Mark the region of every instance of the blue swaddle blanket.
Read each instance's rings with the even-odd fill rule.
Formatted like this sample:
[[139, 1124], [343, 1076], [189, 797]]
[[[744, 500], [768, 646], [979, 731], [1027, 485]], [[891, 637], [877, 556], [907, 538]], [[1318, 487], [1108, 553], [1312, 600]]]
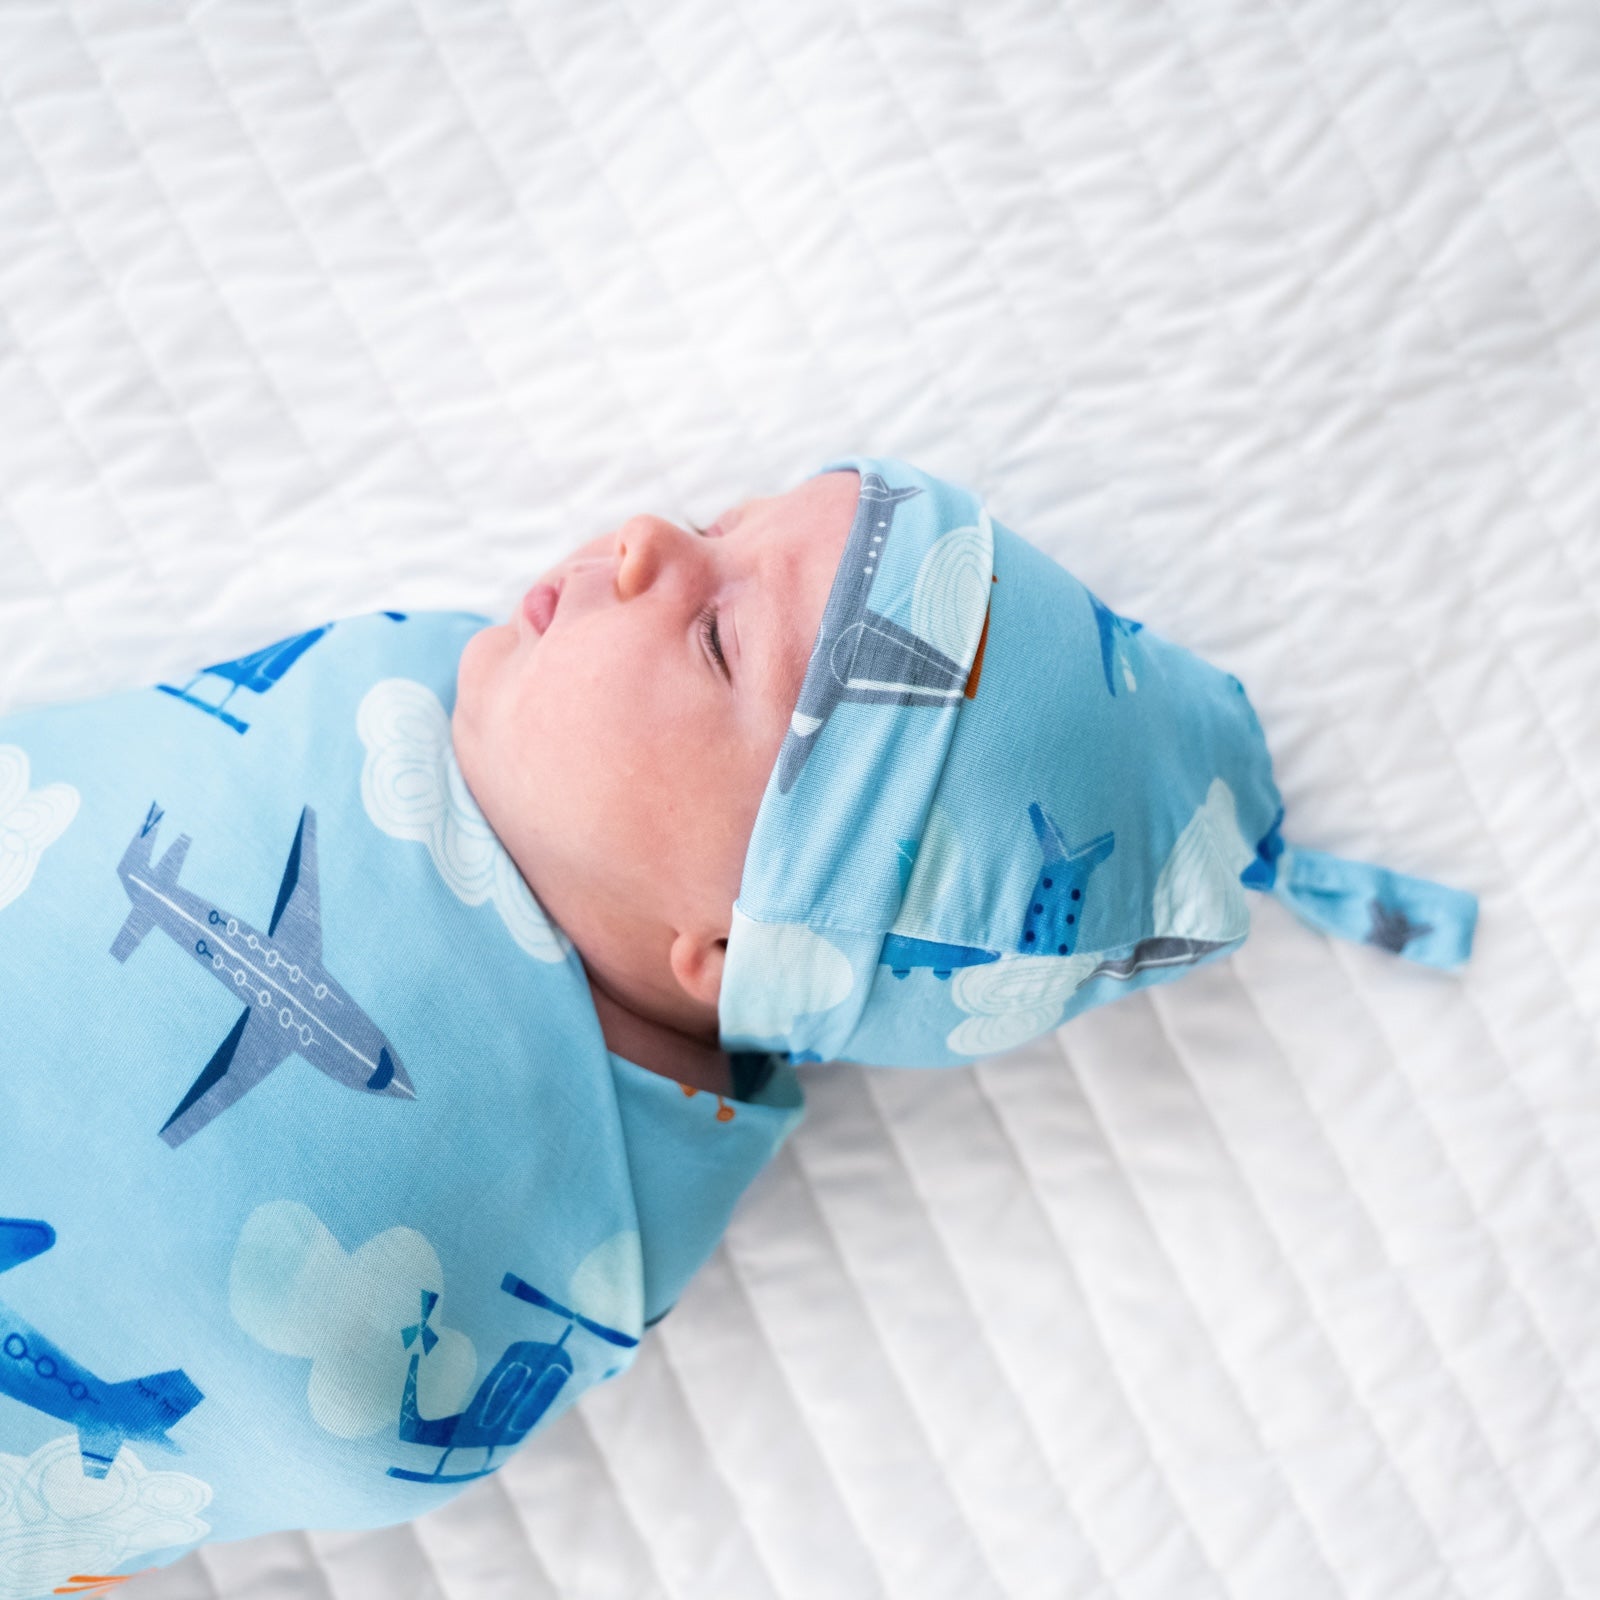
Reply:
[[976, 493], [897, 460], [846, 456], [819, 469], [859, 473], [859, 501], [790, 725], [756, 817], [730, 933], [719, 1000], [720, 1035], [725, 1049], [786, 1049], [794, 1062], [828, 1058], [902, 1067], [960, 1064], [1022, 1044], [1093, 1006], [1176, 976], [1237, 948], [1250, 928], [1245, 889], [1271, 893], [1314, 927], [1444, 969], [1467, 961], [1478, 909], [1463, 891], [1286, 842], [1268, 748], [1241, 682], [1108, 607], [1045, 553], [993, 520]]
[[749, 1102], [696, 1093], [607, 1051], [576, 950], [547, 918], [470, 798], [449, 743], [457, 658], [483, 617], [384, 613], [330, 624], [171, 685], [0, 717], [0, 1598], [44, 1595], [74, 1575], [126, 1573], [173, 1560], [197, 1543], [285, 1528], [375, 1526], [407, 1519], [453, 1496], [596, 1382], [620, 1372], [714, 1247], [740, 1194], [803, 1115], [799, 1085], [782, 1061]]
[[734, 1103], [692, 1091], [606, 1051], [578, 953], [545, 915], [470, 798], [449, 743], [457, 660], [481, 616], [383, 614], [331, 624], [170, 685], [0, 720], [0, 1600], [45, 1593], [74, 1573], [129, 1571], [175, 1559], [196, 1543], [283, 1528], [384, 1525], [438, 1505], [596, 1382], [618, 1373], [714, 1247], [739, 1196], [804, 1114], [793, 1063], [834, 1058], [907, 1067], [963, 1063], [1022, 1044], [1084, 1010], [1227, 954], [1248, 934], [1247, 889], [1273, 893], [1314, 926], [1444, 969], [1467, 960], [1478, 907], [1467, 893], [1285, 842], [1268, 749], [1241, 683], [1109, 608], [1044, 554], [993, 520], [972, 492], [895, 460], [849, 456], [821, 468], [859, 473], [859, 502], [789, 729], [759, 809], [730, 930], [719, 1004], [721, 1040], [742, 1068], [766, 1052], [771, 1075]]

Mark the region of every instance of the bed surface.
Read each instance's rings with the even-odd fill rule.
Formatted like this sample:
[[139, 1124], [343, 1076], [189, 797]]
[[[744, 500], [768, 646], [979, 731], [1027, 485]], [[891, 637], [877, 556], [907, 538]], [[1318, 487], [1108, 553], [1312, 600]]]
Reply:
[[809, 1120], [747, 1196], [722, 1247], [624, 1379], [592, 1393], [491, 1477], [413, 1525], [212, 1546], [117, 1591], [134, 1600], [801, 1600], [1092, 1600], [1549, 1600], [1600, 1595], [1600, 438], [1600, 12], [1575, 0], [1046, 3], [508, 4], [503, 0], [319, 0], [316, 5], [9, 0], [0, 19], [0, 710], [156, 681], [352, 611], [461, 607], [502, 615], [545, 565], [639, 509], [703, 522], [736, 499], [779, 492], [838, 452], [899, 455], [979, 487], [997, 517], [1059, 557], [1109, 603], [1241, 677], [1267, 729], [1293, 840], [1472, 890], [1482, 902], [1474, 962], [1454, 977], [1323, 938], [1255, 895], [1252, 939], [1229, 960], [1084, 1016], [1017, 1054], [942, 1074], [808, 1067]]

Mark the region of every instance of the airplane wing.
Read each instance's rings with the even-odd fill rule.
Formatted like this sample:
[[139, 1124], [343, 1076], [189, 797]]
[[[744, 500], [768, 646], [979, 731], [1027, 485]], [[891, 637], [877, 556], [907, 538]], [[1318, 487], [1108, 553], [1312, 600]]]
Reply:
[[880, 613], [866, 609], [849, 671], [848, 690], [894, 690], [903, 692], [911, 703], [948, 704], [964, 686], [969, 671], [927, 640]]
[[0, 1273], [29, 1260], [51, 1248], [55, 1241], [55, 1232], [49, 1224], [32, 1220], [0, 1218]]
[[174, 1149], [204, 1127], [292, 1054], [297, 1036], [292, 1030], [280, 1028], [272, 1011], [247, 1008], [160, 1131], [160, 1138]]
[[[281, 883], [268, 931], [269, 936], [277, 939], [281, 953], [287, 952], [303, 966], [320, 964], [322, 957], [320, 898], [317, 845], [316, 813], [306, 806], [302, 811], [299, 825]], [[280, 936], [280, 923], [285, 929]]]

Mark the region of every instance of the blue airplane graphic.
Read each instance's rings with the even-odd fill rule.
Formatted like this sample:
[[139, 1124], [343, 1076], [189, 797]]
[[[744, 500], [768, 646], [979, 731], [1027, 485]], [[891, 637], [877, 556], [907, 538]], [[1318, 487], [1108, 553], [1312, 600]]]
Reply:
[[[1267, 832], [1256, 844], [1256, 858], [1241, 873], [1241, 883], [1262, 891], [1270, 890], [1275, 882], [1278, 860], [1285, 847], [1279, 830], [1285, 814], [1284, 808], [1280, 806]], [[1242, 689], [1235, 678], [1236, 686]]]
[[879, 964], [890, 966], [893, 976], [904, 979], [913, 967], [927, 967], [932, 969], [936, 978], [947, 979], [955, 968], [989, 963], [999, 959], [1001, 952], [973, 946], [928, 940], [891, 933], [885, 940], [879, 956]]
[[[200, 709], [242, 735], [250, 725], [240, 720], [224, 709], [241, 686], [256, 694], [263, 694], [279, 681], [299, 657], [331, 629], [330, 623], [273, 643], [239, 658], [210, 665], [202, 669], [181, 689], [165, 684], [155, 685], [158, 689]], [[208, 676], [220, 678], [231, 685], [221, 702], [214, 704], [197, 696], [192, 692], [201, 679]]]
[[[156, 688], [185, 702], [212, 716], [242, 735], [250, 727], [225, 709], [239, 688], [244, 688], [257, 695], [267, 693], [306, 651], [334, 627], [333, 622], [275, 642], [243, 656], [204, 667], [181, 689], [167, 684], [157, 684]], [[192, 691], [204, 676], [220, 678], [231, 685], [220, 702], [214, 703], [200, 698]], [[404, 613], [385, 611], [384, 615], [398, 622], [407, 619]]]
[[923, 492], [918, 487], [890, 488], [879, 473], [863, 473], [855, 516], [819, 628], [805, 677], [778, 760], [779, 791], [786, 794], [796, 781], [823, 727], [840, 702], [946, 706], [962, 698], [970, 671], [923, 638], [868, 607], [867, 602], [898, 504]]
[[[205, 1397], [181, 1369], [108, 1384], [64, 1355], [59, 1348], [0, 1300], [0, 1393], [72, 1425], [77, 1430], [83, 1474], [92, 1479], [105, 1479], [124, 1441], [136, 1439], [181, 1456], [183, 1448], [165, 1436], [167, 1431]], [[49, 1250], [55, 1244], [55, 1229], [41, 1221], [0, 1218], [0, 1274]]]
[[178, 885], [177, 879], [191, 840], [182, 834], [153, 865], [154, 830], [164, 814], [154, 802], [116, 869], [133, 906], [109, 953], [124, 963], [152, 928], [160, 928], [229, 991], [245, 1002], [245, 1010], [161, 1129], [160, 1138], [174, 1149], [201, 1129], [294, 1053], [338, 1082], [371, 1093], [410, 1101], [416, 1092], [386, 1036], [323, 967], [315, 811], [304, 807], [266, 934]]
[[[403, 1330], [404, 1345], [420, 1342], [422, 1351], [411, 1354], [399, 1421], [399, 1437], [407, 1442], [444, 1447], [444, 1452], [432, 1474], [390, 1466], [388, 1476], [423, 1483], [453, 1483], [469, 1481], [492, 1472], [494, 1450], [515, 1448], [541, 1419], [574, 1370], [565, 1342], [575, 1325], [612, 1344], [628, 1349], [638, 1344], [638, 1339], [585, 1318], [507, 1271], [500, 1288], [518, 1299], [552, 1311], [568, 1320], [557, 1342], [517, 1341], [507, 1348], [462, 1413], [424, 1419], [417, 1410], [417, 1373], [421, 1355], [429, 1353], [439, 1337], [426, 1325], [439, 1296], [427, 1290], [421, 1293], [421, 1320]], [[449, 1454], [459, 1448], [485, 1448], [485, 1465], [476, 1471], [446, 1476], [441, 1472]]]
[[1075, 951], [1088, 881], [1094, 869], [1114, 852], [1114, 833], [1107, 832], [1072, 852], [1058, 828], [1037, 802], [1029, 803], [1029, 816], [1044, 858], [1023, 921], [1023, 931], [1017, 947], [1022, 953], [1068, 955]]
[[[1114, 833], [1107, 833], [1071, 852], [1057, 826], [1036, 801], [1029, 805], [1029, 814], [1044, 858], [1027, 911], [1017, 950], [1029, 953], [1066, 955], [1075, 952], [1089, 880], [1094, 868], [1114, 852]], [[1138, 941], [1126, 956], [1101, 962], [1086, 975], [1084, 983], [1102, 975], [1124, 980], [1149, 967], [1190, 964], [1226, 943], [1173, 936], [1157, 936]]]
[[1090, 592], [1089, 597], [1093, 607], [1099, 636], [1103, 670], [1107, 688], [1114, 697], [1118, 692], [1113, 672], [1113, 657], [1118, 635], [1129, 637], [1143, 628], [1143, 624], [1120, 616], [1109, 609]]
[[[1029, 805], [1029, 815], [1044, 859], [1031, 892], [1016, 950], [1025, 954], [1069, 955], [1075, 950], [1081, 922], [1084, 892], [1094, 868], [1114, 851], [1114, 833], [1103, 834], [1074, 852], [1069, 850], [1057, 826], [1035, 801]], [[997, 961], [1002, 953], [982, 947], [938, 942], [892, 934], [885, 940], [878, 963], [889, 965], [895, 978], [904, 978], [913, 967], [931, 967], [936, 978], [947, 979], [953, 969]]]
[[[1106, 833], [1072, 851], [1055, 823], [1037, 802], [1031, 802], [1028, 813], [1043, 855], [1016, 947], [1017, 953], [1066, 956], [1075, 952], [1089, 880], [1095, 868], [1114, 852], [1114, 833]], [[982, 947], [932, 941], [891, 934], [882, 947], [878, 963], [890, 965], [893, 976], [903, 980], [914, 966], [931, 968], [937, 979], [948, 979], [954, 969], [997, 961], [1002, 953]], [[1098, 964], [1082, 981], [1103, 975], [1123, 979], [1146, 967], [1194, 962], [1207, 952], [1222, 947], [1220, 942], [1161, 936], [1139, 941], [1128, 955]]]

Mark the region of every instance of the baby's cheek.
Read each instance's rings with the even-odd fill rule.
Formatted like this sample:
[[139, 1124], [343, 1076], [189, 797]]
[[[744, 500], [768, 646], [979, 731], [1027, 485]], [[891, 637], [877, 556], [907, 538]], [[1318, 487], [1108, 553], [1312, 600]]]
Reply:
[[481, 715], [482, 674], [480, 641], [484, 634], [480, 632], [467, 641], [457, 665], [455, 695], [451, 718], [452, 738], [457, 748], [457, 759], [461, 759], [461, 746], [469, 737], [472, 728]]

